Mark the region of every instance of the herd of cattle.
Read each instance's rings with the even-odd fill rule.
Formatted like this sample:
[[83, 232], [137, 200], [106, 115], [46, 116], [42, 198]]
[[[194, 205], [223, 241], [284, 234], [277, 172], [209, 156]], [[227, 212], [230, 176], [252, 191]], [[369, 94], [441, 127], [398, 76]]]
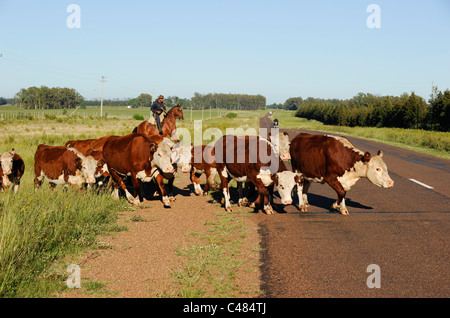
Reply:
[[[207, 194], [211, 187], [216, 187], [215, 176], [219, 175], [222, 201], [226, 210], [231, 212], [230, 195], [228, 184], [232, 178], [237, 182], [239, 195], [238, 204], [261, 209], [268, 214], [273, 214], [273, 192], [277, 191], [283, 205], [293, 204], [292, 193], [296, 193], [298, 197], [298, 208], [305, 213], [308, 206], [307, 193], [311, 182], [327, 183], [336, 191], [338, 198], [331, 208], [339, 210], [341, 214], [349, 214], [344, 201], [346, 193], [360, 178], [365, 177], [377, 186], [391, 188], [394, 183], [389, 176], [381, 151], [375, 156], [362, 152], [351, 144], [348, 139], [339, 136], [300, 134], [290, 141], [288, 134], [283, 133], [265, 138], [258, 136], [237, 136], [225, 135], [218, 139], [214, 146], [198, 145], [184, 145], [165, 136], [133, 133], [123, 136], [106, 136], [96, 139], [66, 141], [65, 146], [55, 146], [39, 145], [34, 156], [35, 189], [39, 188], [46, 178], [52, 188], [58, 185], [71, 185], [77, 187], [106, 187], [110, 189], [114, 198], [119, 200], [119, 190], [134, 205], [139, 205], [143, 197], [143, 184], [155, 180], [164, 206], [170, 206], [173, 199], [173, 185], [177, 172], [189, 173], [196, 194]], [[0, 159], [0, 186], [3, 191], [10, 187], [17, 193], [25, 168], [24, 160], [14, 150], [2, 153]], [[207, 175], [204, 189], [200, 186], [199, 177], [203, 174]], [[287, 160], [290, 160], [292, 168], [288, 169]]]

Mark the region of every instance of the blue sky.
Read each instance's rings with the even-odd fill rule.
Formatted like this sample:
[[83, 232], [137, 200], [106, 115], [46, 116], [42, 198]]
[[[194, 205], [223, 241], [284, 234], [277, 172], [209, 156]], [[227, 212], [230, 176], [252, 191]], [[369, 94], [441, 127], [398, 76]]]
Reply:
[[[41, 85], [74, 88], [88, 99], [101, 97], [101, 75], [106, 77], [104, 98], [121, 98], [136, 97], [141, 93], [189, 98], [195, 93], [224, 93], [261, 94], [267, 98], [267, 103], [283, 103], [289, 97], [350, 98], [360, 92], [384, 95], [398, 95], [412, 91], [428, 100], [433, 80], [441, 91], [450, 87], [450, 0], [415, 1], [399, 0], [392, 1], [364, 0], [331, 1], [197, 0], [120, 1], [44, 0], [36, 1], [0, 0], [0, 97], [12, 97], [22, 88]], [[68, 28], [66, 21], [70, 14], [66, 10], [70, 4], [78, 4], [81, 10], [79, 28]], [[366, 10], [371, 3], [379, 5], [381, 28], [368, 28], [366, 22], [371, 13]]]

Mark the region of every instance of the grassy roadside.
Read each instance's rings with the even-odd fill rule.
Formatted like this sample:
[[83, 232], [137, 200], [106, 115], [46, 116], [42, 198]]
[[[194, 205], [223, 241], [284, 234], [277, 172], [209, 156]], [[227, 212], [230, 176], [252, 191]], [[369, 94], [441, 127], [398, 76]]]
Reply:
[[93, 192], [81, 193], [75, 190], [57, 189], [53, 191], [45, 187], [36, 192], [28, 184], [15, 195], [8, 193], [0, 195], [0, 297], [46, 297], [65, 288], [64, 281], [69, 276], [50, 269], [54, 262], [70, 254], [75, 254], [90, 248], [95, 248], [97, 243], [96, 236], [121, 229], [116, 226], [117, 213], [127, 208], [122, 201], [112, 201], [109, 194], [98, 194]]
[[178, 248], [175, 256], [184, 258], [184, 265], [171, 271], [177, 289], [168, 294], [163, 294], [162, 297], [203, 298], [211, 297], [222, 298], [236, 298], [257, 297], [261, 295], [260, 285], [247, 278], [256, 276], [259, 283], [259, 265], [260, 248], [258, 244], [252, 244], [253, 240], [248, 238], [249, 232], [249, 225], [245, 217], [249, 212], [222, 212], [216, 212], [217, 221], [207, 223], [208, 231], [204, 233], [188, 233], [188, 235], [196, 237], [196, 243], [184, 248]]
[[295, 112], [291, 111], [279, 111], [275, 110], [272, 118], [278, 118], [280, 121], [280, 128], [285, 128], [314, 130], [357, 137], [367, 139], [392, 145], [435, 156], [446, 159], [450, 159], [450, 132], [439, 132], [410, 129], [390, 128], [360, 127], [349, 127], [325, 125], [318, 121], [295, 117]]

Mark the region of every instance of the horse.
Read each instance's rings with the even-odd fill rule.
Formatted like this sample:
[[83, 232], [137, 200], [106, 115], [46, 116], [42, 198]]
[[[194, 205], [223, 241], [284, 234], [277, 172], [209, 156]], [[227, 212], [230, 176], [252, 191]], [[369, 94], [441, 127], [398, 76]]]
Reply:
[[[176, 119], [184, 120], [183, 110], [181, 108], [181, 104], [178, 104], [170, 109], [166, 114], [165, 118], [162, 124], [162, 136], [169, 138], [173, 137], [175, 140], [176, 123]], [[160, 135], [157, 126], [150, 124], [147, 120], [137, 126], [133, 131], [133, 133], [138, 133], [145, 136]]]

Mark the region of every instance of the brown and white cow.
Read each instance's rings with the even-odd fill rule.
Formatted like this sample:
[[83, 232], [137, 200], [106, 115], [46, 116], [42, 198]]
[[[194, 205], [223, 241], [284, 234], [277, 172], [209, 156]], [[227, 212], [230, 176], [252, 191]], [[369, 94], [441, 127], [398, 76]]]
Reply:
[[250, 182], [255, 186], [258, 193], [258, 198], [249, 206], [257, 209], [261, 204], [265, 213], [270, 214], [274, 213], [269, 197], [271, 193], [270, 188], [274, 187], [280, 195], [282, 204], [291, 204], [292, 200], [291, 193], [298, 180], [298, 176], [293, 172], [287, 170], [276, 150], [268, 140], [258, 136], [235, 136], [227, 135], [221, 137], [216, 143], [214, 147], [214, 152], [217, 170], [221, 181], [221, 187], [224, 197], [225, 209], [231, 212], [230, 197], [228, 186], [229, 177], [239, 182]]
[[[157, 144], [169, 149], [167, 153], [170, 158], [173, 170], [169, 172], [159, 169], [155, 172], [155, 180], [158, 185], [158, 189], [165, 207], [170, 207], [171, 202], [175, 202], [175, 198], [173, 192], [173, 186], [177, 172], [181, 171], [185, 173], [189, 172], [191, 167], [190, 163], [191, 149], [191, 145], [184, 145], [180, 142], [175, 143], [168, 138], [160, 135], [151, 135], [146, 137]], [[164, 185], [164, 179], [169, 181]]]
[[91, 156], [85, 156], [77, 150], [73, 148], [68, 148], [60, 146], [55, 146], [39, 145], [35, 154], [35, 176], [34, 183], [36, 188], [40, 187], [45, 177], [49, 181], [51, 188], [59, 184], [70, 185], [82, 187], [86, 183], [91, 184], [95, 183], [95, 172], [99, 165], [99, 162]]
[[[153, 141], [142, 135], [135, 133], [123, 136], [113, 136], [108, 139], [104, 145], [102, 150], [104, 159], [107, 164], [109, 172], [113, 178], [117, 185], [114, 196], [118, 200], [118, 186], [125, 192], [127, 200], [134, 205], [141, 204], [138, 195], [140, 192], [140, 182], [149, 182], [159, 174], [159, 171], [166, 173], [172, 173], [174, 169], [171, 160], [171, 149], [169, 144], [162, 142], [159, 145]], [[134, 192], [132, 196], [128, 191], [125, 184], [121, 178], [126, 176], [130, 176], [133, 184]], [[167, 200], [167, 198], [162, 199]]]
[[20, 180], [24, 173], [25, 167], [24, 162], [20, 155], [17, 154], [13, 148], [11, 152], [5, 152], [0, 155], [0, 189], [3, 191], [10, 187], [13, 187], [14, 193], [18, 192], [20, 184]]
[[94, 139], [74, 140], [66, 141], [65, 146], [69, 148], [74, 148], [81, 152], [82, 154], [86, 154], [86, 152], [90, 149], [97, 150], [101, 151], [105, 142], [112, 136], [108, 136], [110, 135]]
[[[193, 147], [192, 146], [191, 168], [190, 175], [190, 179], [194, 187], [194, 191], [196, 195], [201, 195], [199, 194], [207, 195], [210, 188], [215, 187], [215, 177], [217, 173], [215, 158], [213, 152], [214, 147], [205, 145], [198, 145]], [[204, 172], [206, 177], [206, 182], [203, 190], [202, 190], [199, 179]]]
[[329, 135], [316, 135], [301, 133], [292, 140], [290, 150], [292, 167], [294, 171], [302, 174], [303, 186], [298, 186], [297, 191], [299, 198], [299, 207], [301, 211], [306, 212], [308, 206], [307, 193], [311, 182], [328, 183], [336, 192], [338, 196], [337, 200], [332, 206], [333, 209], [338, 209], [342, 215], [347, 215], [348, 211], [345, 204], [345, 197], [346, 193], [359, 179], [364, 177], [376, 185], [385, 188], [392, 188], [394, 184], [388, 173], [387, 167], [382, 158], [384, 153], [380, 150], [376, 156], [372, 157], [369, 152], [365, 153], [354, 147], [347, 138]]

